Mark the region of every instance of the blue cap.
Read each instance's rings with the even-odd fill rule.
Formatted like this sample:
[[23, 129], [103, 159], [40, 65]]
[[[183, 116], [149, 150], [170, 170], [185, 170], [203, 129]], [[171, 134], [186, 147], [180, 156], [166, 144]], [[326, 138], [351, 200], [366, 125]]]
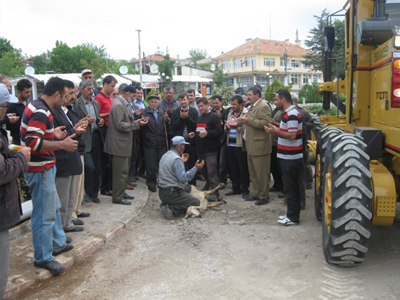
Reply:
[[181, 136], [176, 136], [171, 139], [172, 143], [172, 145], [177, 146], [175, 145], [185, 144], [189, 144], [189, 143], [185, 141], [185, 139]]
[[9, 102], [10, 99], [10, 95], [8, 90], [5, 84], [1, 83], [0, 84], [0, 105], [5, 104], [3, 103]]

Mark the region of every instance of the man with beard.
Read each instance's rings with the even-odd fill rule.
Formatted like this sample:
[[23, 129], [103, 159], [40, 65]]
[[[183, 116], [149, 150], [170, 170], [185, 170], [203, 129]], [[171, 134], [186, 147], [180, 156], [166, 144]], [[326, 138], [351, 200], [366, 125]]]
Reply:
[[53, 274], [62, 274], [66, 269], [57, 261], [53, 257], [59, 254], [70, 250], [74, 247], [66, 243], [66, 237], [61, 225], [60, 210], [60, 203], [55, 184], [55, 178], [56, 172], [54, 151], [63, 149], [69, 152], [77, 150], [78, 142], [73, 139], [75, 135], [67, 136], [67, 132], [63, 131], [63, 127], [54, 128], [53, 116], [49, 109], [59, 109], [64, 101], [63, 96], [66, 90], [64, 81], [58, 77], [54, 77], [49, 80], [45, 86], [42, 97], [31, 102], [26, 108], [22, 116], [21, 127], [21, 145], [32, 148], [32, 153], [31, 160], [28, 164], [28, 170], [25, 174], [26, 181], [31, 190], [33, 207], [31, 219], [31, 226], [34, 251], [34, 267], [43, 268], [48, 270]]

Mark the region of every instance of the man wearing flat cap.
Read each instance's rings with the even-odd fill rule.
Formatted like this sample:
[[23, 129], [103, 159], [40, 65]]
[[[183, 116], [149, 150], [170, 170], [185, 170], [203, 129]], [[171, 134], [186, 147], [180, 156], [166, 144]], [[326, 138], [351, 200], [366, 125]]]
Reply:
[[184, 153], [185, 145], [190, 144], [181, 136], [175, 136], [171, 141], [171, 149], [163, 155], [160, 161], [158, 182], [159, 186], [159, 196], [162, 202], [161, 208], [168, 219], [173, 219], [178, 216], [185, 213], [188, 207], [200, 205], [200, 200], [189, 194], [191, 187], [188, 183], [204, 165], [204, 159], [201, 163], [197, 160], [195, 166], [186, 172], [184, 163], [189, 159], [189, 154]]
[[147, 124], [147, 120], [143, 118], [138, 120], [134, 120], [134, 116], [130, 105], [135, 95], [136, 91], [134, 87], [130, 85], [124, 88], [121, 95], [117, 96], [112, 104], [109, 116], [109, 123], [105, 141], [104, 151], [112, 156], [112, 174], [113, 178], [112, 185], [112, 202], [116, 204], [130, 205], [132, 204], [128, 200], [134, 198], [125, 192], [132, 150], [133, 138], [132, 131], [137, 130], [142, 126]]

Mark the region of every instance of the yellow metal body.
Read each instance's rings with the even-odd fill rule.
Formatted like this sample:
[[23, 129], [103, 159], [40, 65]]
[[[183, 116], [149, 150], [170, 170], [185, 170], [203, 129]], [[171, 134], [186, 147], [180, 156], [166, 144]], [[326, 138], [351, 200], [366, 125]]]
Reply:
[[370, 161], [370, 169], [372, 177], [373, 196], [372, 209], [373, 217], [372, 221], [372, 225], [388, 226], [392, 224], [395, 217], [397, 197], [395, 183], [393, 175], [389, 171], [382, 163], [376, 160]]
[[346, 26], [345, 54], [346, 66], [345, 79], [337, 82], [326, 82], [319, 85], [319, 92], [326, 91], [337, 93], [339, 86], [339, 93], [346, 94], [346, 115], [344, 120], [336, 117], [324, 116], [320, 118], [321, 123], [342, 128], [349, 133], [354, 132], [354, 127], [371, 127], [381, 130], [385, 136], [384, 155], [379, 161], [371, 161], [370, 170], [372, 174], [373, 196], [373, 214], [372, 225], [392, 225], [395, 215], [395, 209], [400, 191], [400, 108], [391, 107], [392, 95], [393, 56], [396, 51], [400, 54], [400, 50], [393, 47], [394, 38], [378, 46], [362, 45], [357, 40], [358, 25], [361, 20], [371, 18], [374, 11], [374, 1], [368, 0], [350, 1], [345, 17]]

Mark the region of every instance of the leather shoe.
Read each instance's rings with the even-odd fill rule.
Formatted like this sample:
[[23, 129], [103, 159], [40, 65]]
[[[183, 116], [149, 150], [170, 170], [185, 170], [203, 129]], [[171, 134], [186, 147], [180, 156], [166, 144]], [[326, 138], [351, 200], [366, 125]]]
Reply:
[[94, 198], [92, 199], [93, 203], [99, 204], [100, 203], [101, 203], [100, 199], [96, 197], [97, 198]]
[[70, 237], [66, 236], [66, 243], [68, 243], [68, 244], [72, 242], [74, 240]]
[[133, 187], [137, 187], [137, 183], [131, 181], [126, 184]]
[[84, 225], [84, 222], [78, 218], [73, 220], [72, 219], [72, 223], [75, 225], [80, 225], [80, 226]]
[[85, 194], [83, 198], [86, 203], [89, 203], [93, 202], [92, 198], [90, 197], [86, 194]]
[[257, 196], [253, 195], [249, 195], [249, 196], [245, 198], [245, 201], [253, 201], [260, 200]]
[[134, 198], [134, 196], [132, 196], [126, 193], [125, 192], [123, 198], [129, 200], [133, 200]]
[[127, 205], [131, 205], [132, 203], [124, 199], [122, 199], [118, 202], [112, 202], [115, 204]]
[[241, 192], [237, 192], [233, 190], [232, 190], [224, 195], [228, 196], [237, 195], [241, 194]]
[[112, 196], [112, 191], [108, 190], [104, 190], [106, 191], [101, 191], [101, 194], [104, 195], [108, 196]]
[[249, 192], [247, 191], [248, 192], [243, 192], [242, 194], [242, 198], [245, 199], [249, 196]]
[[67, 252], [73, 249], [74, 247], [74, 246], [70, 244], [66, 244], [64, 248], [62, 250], [58, 251], [53, 251], [53, 256], [56, 256], [64, 252]]
[[261, 200], [257, 200], [255, 203], [255, 205], [263, 205], [269, 203], [269, 199], [259, 199]]
[[83, 212], [79, 214], [78, 213], [77, 217], [80, 218], [90, 217], [90, 213]]
[[152, 192], [157, 192], [157, 191], [156, 187], [150, 187], [149, 185], [148, 189]]
[[279, 189], [273, 186], [274, 187], [272, 187], [268, 190], [271, 192], [281, 192], [282, 190], [283, 189]]
[[126, 187], [127, 190], [133, 190], [134, 188], [135, 187], [129, 184], [127, 184]]
[[58, 261], [54, 260], [52, 261], [48, 261], [37, 263], [39, 262], [34, 262], [34, 265], [35, 267], [45, 269], [50, 271], [53, 275], [57, 275], [61, 274], [65, 272], [65, 269]]
[[84, 230], [84, 227], [82, 227], [74, 226], [74, 227], [70, 229], [66, 229], [63, 231], [68, 232], [80, 232]]

